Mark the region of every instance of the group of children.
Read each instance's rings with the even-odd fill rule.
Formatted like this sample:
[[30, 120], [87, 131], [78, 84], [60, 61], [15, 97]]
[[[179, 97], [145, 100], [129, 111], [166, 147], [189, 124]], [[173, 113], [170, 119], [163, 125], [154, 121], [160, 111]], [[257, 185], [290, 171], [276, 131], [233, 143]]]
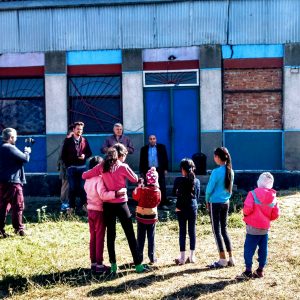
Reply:
[[[91, 269], [97, 273], [106, 272], [109, 268], [103, 264], [103, 255], [105, 231], [107, 228], [107, 245], [110, 264], [110, 272], [116, 273], [118, 268], [115, 251], [116, 227], [116, 218], [118, 217], [127, 239], [133, 259], [136, 271], [140, 273], [146, 270], [147, 266], [142, 264], [145, 240], [147, 234], [149, 264], [157, 263], [155, 252], [155, 229], [158, 218], [157, 207], [161, 199], [161, 194], [158, 182], [158, 174], [154, 166], [147, 172], [144, 186], [144, 180], [139, 178], [125, 162], [127, 151], [126, 147], [121, 144], [117, 144], [109, 149], [104, 159], [97, 157], [91, 158], [89, 165], [89, 170], [83, 173], [82, 178], [86, 180], [85, 185], [87, 196], [88, 219], [90, 231], [90, 249]], [[246, 269], [237, 279], [248, 279], [254, 277], [263, 277], [263, 271], [267, 261], [268, 241], [268, 233], [271, 221], [279, 217], [279, 209], [276, 200], [276, 191], [272, 189], [274, 180], [273, 176], [269, 172], [265, 172], [260, 175], [257, 183], [258, 187], [253, 191], [249, 192], [245, 201], [243, 211], [247, 234], [244, 246], [244, 257]], [[221, 268], [235, 265], [230, 238], [227, 231], [227, 222], [229, 207], [229, 200], [232, 194], [234, 176], [229, 151], [223, 146], [214, 151], [214, 160], [219, 167], [212, 171], [206, 190], [205, 198], [211, 221], [212, 228], [219, 254], [219, 259], [207, 267], [213, 268]], [[175, 208], [179, 226], [179, 238], [180, 256], [174, 260], [177, 265], [182, 265], [188, 262], [192, 263], [196, 262], [195, 250], [196, 246], [196, 225], [198, 206], [200, 194], [200, 181], [196, 178], [194, 161], [185, 157], [180, 163], [181, 177], [177, 177], [174, 182], [173, 194], [177, 199]], [[137, 231], [137, 240], [135, 235], [130, 211], [127, 204], [128, 199], [126, 185], [126, 179], [133, 183], [138, 183], [132, 194], [133, 199], [138, 202], [136, 209]], [[258, 246], [258, 270], [252, 272], [252, 260]], [[186, 235], [188, 231], [190, 246], [190, 254], [186, 256]], [[226, 258], [225, 247], [228, 254], [228, 261]]]

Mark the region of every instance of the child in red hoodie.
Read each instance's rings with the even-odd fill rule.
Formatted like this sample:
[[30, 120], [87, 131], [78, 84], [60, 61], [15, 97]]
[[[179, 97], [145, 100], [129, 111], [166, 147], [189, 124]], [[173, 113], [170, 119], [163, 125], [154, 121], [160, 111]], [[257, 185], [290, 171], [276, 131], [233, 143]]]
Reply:
[[145, 188], [141, 182], [135, 190], [134, 190], [132, 195], [134, 200], [139, 201], [136, 209], [137, 229], [137, 240], [140, 254], [143, 259], [143, 253], [146, 235], [147, 233], [148, 245], [148, 256], [151, 264], [155, 263], [157, 260], [155, 256], [155, 231], [156, 223], [158, 219], [157, 207], [161, 200], [161, 192], [159, 188], [158, 178], [158, 174], [155, 167], [152, 167], [146, 174], [147, 185]]
[[[263, 270], [267, 262], [268, 246], [268, 233], [270, 226], [270, 222], [277, 219], [280, 213], [277, 201], [276, 200], [276, 191], [272, 189], [274, 181], [272, 174], [268, 172], [264, 172], [259, 177], [257, 184], [258, 188], [249, 192], [245, 201], [243, 211], [244, 217], [244, 221], [246, 224], [246, 238], [244, 246], [244, 257], [246, 269], [237, 279], [241, 279], [260, 278], [264, 276]], [[258, 247], [258, 258], [259, 266], [257, 270], [252, 273], [252, 260], [257, 247]]]

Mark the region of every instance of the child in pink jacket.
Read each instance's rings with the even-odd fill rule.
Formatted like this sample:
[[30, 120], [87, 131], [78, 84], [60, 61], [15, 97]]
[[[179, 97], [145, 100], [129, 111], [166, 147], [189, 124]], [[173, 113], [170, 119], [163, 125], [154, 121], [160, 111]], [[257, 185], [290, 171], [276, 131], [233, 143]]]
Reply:
[[[84, 186], [87, 196], [87, 200], [88, 218], [90, 234], [90, 250], [91, 270], [97, 273], [101, 273], [107, 271], [108, 269], [103, 263], [103, 258], [104, 240], [106, 228], [103, 216], [103, 200], [108, 200], [113, 199], [117, 196], [126, 194], [127, 190], [125, 188], [118, 191], [107, 191], [102, 179], [102, 175], [98, 175], [86, 180]], [[102, 157], [96, 156], [91, 158], [89, 162], [89, 169], [93, 168], [93, 167], [102, 162]]]
[[[263, 270], [267, 262], [268, 246], [268, 234], [270, 226], [270, 222], [277, 219], [280, 213], [277, 201], [276, 200], [276, 191], [272, 189], [274, 181], [272, 174], [268, 172], [264, 172], [259, 177], [257, 184], [258, 188], [248, 193], [247, 197], [244, 203], [243, 213], [244, 215], [244, 221], [246, 224], [246, 238], [244, 246], [244, 257], [246, 269], [237, 279], [241, 279], [260, 278], [264, 276]], [[258, 247], [258, 259], [259, 265], [256, 271], [252, 272], [252, 260], [257, 247]]]

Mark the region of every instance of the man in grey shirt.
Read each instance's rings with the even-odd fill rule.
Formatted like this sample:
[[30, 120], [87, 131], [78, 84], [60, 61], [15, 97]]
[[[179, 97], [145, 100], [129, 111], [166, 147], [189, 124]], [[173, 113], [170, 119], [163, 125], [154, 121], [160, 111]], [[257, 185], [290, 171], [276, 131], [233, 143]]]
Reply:
[[134, 152], [134, 148], [132, 142], [128, 136], [123, 135], [123, 125], [120, 123], [115, 123], [113, 129], [114, 134], [108, 137], [104, 142], [101, 148], [101, 152], [104, 154], [106, 154], [107, 150], [111, 147], [118, 143], [120, 143], [124, 145], [127, 149], [129, 154], [131, 154]]
[[24, 200], [23, 193], [23, 186], [26, 182], [23, 164], [29, 161], [30, 157], [31, 149], [30, 147], [25, 147], [24, 152], [20, 151], [15, 145], [17, 138], [17, 133], [15, 129], [11, 128], [5, 128], [2, 132], [2, 144], [0, 147], [0, 236], [4, 237], [4, 238], [8, 236], [5, 231], [4, 226], [5, 228], [6, 217], [10, 207], [12, 210], [12, 224], [15, 230], [15, 233], [21, 236], [25, 236], [23, 221]]

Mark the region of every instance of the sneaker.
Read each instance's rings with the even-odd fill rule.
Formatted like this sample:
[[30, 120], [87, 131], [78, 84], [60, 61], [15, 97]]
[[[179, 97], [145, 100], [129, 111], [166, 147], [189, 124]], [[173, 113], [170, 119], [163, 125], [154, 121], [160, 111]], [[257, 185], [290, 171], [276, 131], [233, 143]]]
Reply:
[[155, 260], [150, 260], [149, 265], [153, 265], [157, 264], [157, 259], [153, 259]]
[[112, 263], [111, 266], [110, 270], [112, 274], [113, 273], [117, 273], [118, 268], [116, 263]]
[[253, 278], [263, 278], [264, 276], [263, 270], [258, 268], [257, 270], [253, 272]]
[[215, 269], [227, 267], [227, 262], [225, 259], [224, 261], [218, 260], [220, 261], [216, 261], [209, 265], [207, 266], [211, 269]]
[[249, 280], [254, 277], [253, 276], [253, 275], [251, 271], [244, 271], [243, 273], [237, 276], [236, 275], [236, 280], [241, 280], [239, 281], [245, 280]]
[[95, 272], [98, 274], [102, 274], [108, 271], [109, 269], [110, 268], [105, 265], [96, 265]]
[[2, 238], [6, 238], [10, 236], [3, 230], [0, 230], [0, 236], [2, 236]]
[[91, 271], [93, 272], [97, 271], [96, 270], [97, 263], [92, 263], [91, 266]]
[[142, 272], [146, 271], [146, 269], [144, 265], [142, 264], [138, 264], [140, 265], [136, 265], [135, 268], [136, 272], [139, 273], [144, 273]]
[[24, 236], [26, 236], [26, 234], [24, 230], [20, 230], [18, 233], [19, 235], [23, 237]]
[[176, 265], [184, 265], [185, 263], [185, 261], [180, 259], [181, 258], [176, 258], [174, 261]]
[[235, 261], [233, 257], [230, 257], [227, 264], [228, 267], [231, 267], [235, 266]]

